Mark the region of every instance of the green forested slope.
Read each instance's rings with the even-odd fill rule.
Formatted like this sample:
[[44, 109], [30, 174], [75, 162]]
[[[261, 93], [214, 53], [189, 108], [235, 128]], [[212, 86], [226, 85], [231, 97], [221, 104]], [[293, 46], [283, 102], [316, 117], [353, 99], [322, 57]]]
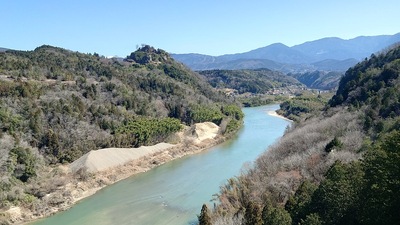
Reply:
[[[26, 142], [30, 146], [38, 148], [40, 152], [57, 160], [64, 160], [64, 155], [70, 155], [71, 151], [76, 151], [75, 155], [79, 155], [89, 150], [109, 146], [129, 145], [138, 141], [133, 140], [125, 144], [116, 130], [130, 121], [148, 117], [161, 118], [171, 117], [186, 124], [201, 121], [196, 119], [200, 108], [204, 108], [216, 111], [220, 119], [208, 118], [202, 119], [220, 123], [224, 115], [221, 109], [225, 104], [229, 103], [229, 99], [215, 91], [195, 74], [172, 60], [166, 52], [146, 46], [133, 53], [124, 61], [103, 58], [97, 55], [83, 54], [49, 46], [42, 46], [30, 52], [12, 51], [0, 54], [0, 73], [1, 77], [0, 90], [0, 112], [1, 130], [3, 134], [7, 134]], [[135, 138], [131, 135], [129, 139]]]
[[0, 191], [0, 207], [23, 204], [25, 200], [29, 202], [42, 195], [38, 192], [43, 184], [34, 180], [48, 164], [71, 162], [90, 150], [109, 147], [134, 147], [153, 144], [166, 140], [169, 135], [181, 129], [181, 124], [190, 125], [197, 122], [212, 121], [218, 124], [225, 123], [227, 133], [233, 131], [241, 125], [242, 114], [235, 102], [221, 93], [217, 92], [196, 74], [171, 58], [165, 51], [148, 46], [144, 46], [131, 54], [125, 59], [107, 59], [96, 54], [84, 54], [50, 46], [42, 46], [32, 51], [12, 51], [0, 52]]
[[217, 197], [219, 202], [211, 214], [211, 220], [216, 224], [385, 224], [400, 224], [400, 120], [399, 101], [400, 47], [393, 48], [360, 63], [346, 72], [335, 95], [324, 109], [290, 128], [282, 139], [257, 159], [253, 166], [241, 175], [231, 179], [223, 186]]
[[320, 114], [321, 110], [323, 110], [330, 99], [334, 94], [330, 92], [323, 93], [319, 93], [315, 91], [311, 92], [304, 91], [301, 95], [295, 97], [284, 101], [280, 104], [280, 108], [277, 112], [282, 115], [296, 122], [299, 122], [305, 120], [314, 116]]
[[279, 88], [294, 85], [301, 87], [302, 86], [300, 82], [293, 78], [285, 75], [282, 73], [274, 71], [267, 69], [258, 69], [254, 70], [209, 70], [199, 71], [200, 74], [204, 76], [211, 85], [216, 88], [224, 88], [235, 89], [240, 95], [247, 92], [255, 94], [263, 94], [267, 93], [275, 88]]
[[299, 81], [307, 86], [307, 87], [315, 89], [329, 90], [336, 89], [340, 80], [343, 75], [344, 72], [338, 72], [330, 71], [332, 72], [320, 71], [315, 71], [311, 72], [299, 73], [292, 74], [294, 73], [290, 73], [287, 75], [295, 78]]

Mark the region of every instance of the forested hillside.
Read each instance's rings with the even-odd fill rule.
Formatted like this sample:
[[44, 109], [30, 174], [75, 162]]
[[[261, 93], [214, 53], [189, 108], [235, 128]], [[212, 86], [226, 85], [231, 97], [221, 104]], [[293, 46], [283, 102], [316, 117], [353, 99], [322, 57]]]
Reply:
[[303, 93], [293, 98], [285, 100], [280, 104], [280, 108], [277, 112], [281, 115], [296, 122], [302, 122], [308, 119], [316, 116], [320, 114], [321, 110], [325, 109], [326, 105], [333, 95], [332, 92], [319, 93], [318, 91], [304, 91]]
[[231, 132], [238, 128], [242, 115], [239, 107], [222, 93], [217, 92], [197, 74], [192, 72], [181, 64], [174, 61], [165, 51], [148, 46], [143, 46], [123, 60], [103, 58], [97, 54], [84, 54], [50, 46], [41, 46], [32, 51], [12, 51], [0, 52], [0, 208], [11, 205], [30, 204], [50, 191], [45, 185], [51, 177], [36, 179], [47, 165], [51, 164], [71, 162], [91, 150], [109, 147], [135, 147], [154, 144], [166, 140], [170, 134], [181, 130], [181, 124], [190, 125], [198, 122], [211, 121], [217, 124], [224, 124], [226, 132]]
[[199, 71], [200, 74], [204, 76], [207, 80], [213, 87], [221, 89], [224, 88], [235, 89], [240, 94], [246, 93], [246, 92], [254, 94], [264, 94], [272, 91], [276, 88], [280, 88], [292, 85], [295, 85], [300, 87], [302, 86], [300, 82], [293, 78], [285, 75], [285, 74], [267, 69], [258, 69], [256, 70], [209, 70]]
[[400, 218], [400, 100], [400, 77], [400, 47], [394, 47], [388, 51], [361, 62], [346, 72], [335, 95], [322, 110], [313, 112], [312, 116], [288, 129], [284, 137], [256, 160], [250, 168], [246, 168], [240, 176], [230, 179], [221, 189], [216, 207], [209, 211], [205, 205], [199, 218], [201, 225], [210, 221], [214, 224], [271, 224], [275, 225], [292, 224], [399, 224]]
[[329, 90], [336, 89], [338, 86], [340, 80], [344, 73], [338, 72], [315, 71], [314, 71], [313, 72], [297, 73], [294, 74], [290, 73], [287, 75], [295, 78], [299, 81], [307, 86], [307, 87], [315, 89]]

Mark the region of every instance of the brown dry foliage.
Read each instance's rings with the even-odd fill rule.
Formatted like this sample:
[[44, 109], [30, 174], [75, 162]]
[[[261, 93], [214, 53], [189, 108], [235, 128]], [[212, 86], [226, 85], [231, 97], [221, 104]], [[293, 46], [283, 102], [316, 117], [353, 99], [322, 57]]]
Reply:
[[[360, 158], [358, 151], [361, 147], [362, 142], [365, 137], [362, 131], [361, 119], [361, 115], [344, 111], [338, 111], [329, 111], [324, 115], [310, 119], [296, 126], [295, 128], [287, 129], [286, 133], [279, 141], [274, 144], [257, 159], [252, 167], [247, 169], [242, 175], [231, 179], [222, 187], [218, 196], [219, 204], [215, 207], [213, 217], [214, 221], [221, 221], [226, 220], [226, 216], [231, 217], [235, 215], [242, 214], [246, 204], [250, 201], [262, 204], [267, 201], [271, 200], [277, 205], [283, 205], [299, 186], [303, 180], [307, 179], [317, 183], [322, 180], [327, 169], [337, 160], [344, 162], [349, 162]], [[343, 145], [340, 149], [337, 149], [329, 153], [324, 152], [325, 147], [335, 136], [339, 138]]]

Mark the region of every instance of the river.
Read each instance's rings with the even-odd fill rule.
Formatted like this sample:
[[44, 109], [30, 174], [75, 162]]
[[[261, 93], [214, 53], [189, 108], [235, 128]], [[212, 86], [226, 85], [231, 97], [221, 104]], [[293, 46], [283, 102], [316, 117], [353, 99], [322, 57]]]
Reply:
[[243, 127], [235, 138], [199, 154], [187, 156], [162, 165], [147, 172], [136, 175], [102, 189], [95, 194], [81, 201], [68, 210], [35, 222], [31, 225], [62, 225], [67, 224], [86, 225], [93, 224], [100, 225], [123, 224], [146, 225], [181, 225], [196, 224], [197, 219], [196, 215], [199, 214], [202, 204], [206, 203], [212, 206], [211, 200], [213, 195], [219, 191], [219, 187], [229, 178], [239, 174], [243, 164], [252, 162], [271, 144], [281, 137], [285, 129], [290, 124], [286, 120], [268, 115], [266, 111], [272, 111], [278, 109], [279, 105], [268, 105], [263, 107], [244, 108], [245, 118]]

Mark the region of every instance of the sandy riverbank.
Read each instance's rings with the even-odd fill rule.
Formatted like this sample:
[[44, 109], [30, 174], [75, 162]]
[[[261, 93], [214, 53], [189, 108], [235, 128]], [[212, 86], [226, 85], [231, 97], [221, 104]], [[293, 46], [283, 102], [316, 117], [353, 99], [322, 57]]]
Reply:
[[293, 122], [293, 120], [291, 120], [281, 115], [280, 115], [275, 111], [267, 111], [267, 114], [271, 116], [277, 117], [288, 121]]
[[196, 124], [190, 128], [186, 128], [184, 131], [177, 134], [179, 141], [175, 144], [160, 143], [153, 146], [145, 146], [138, 148], [131, 148], [125, 149], [113, 148], [91, 151], [69, 165], [62, 165], [55, 169], [65, 171], [62, 178], [66, 183], [53, 192], [48, 194], [37, 202], [40, 207], [33, 209], [14, 207], [5, 212], [11, 218], [9, 221], [14, 224], [26, 224], [35, 220], [49, 216], [61, 211], [67, 210], [79, 201], [94, 194], [99, 190], [109, 185], [136, 174], [144, 172], [170, 161], [191, 154], [195, 154], [210, 148], [224, 141], [227, 137], [219, 135], [219, 127], [213, 123], [205, 122], [207, 123]]
[[95, 150], [90, 151], [69, 165], [69, 168], [73, 174], [78, 171], [83, 169], [90, 173], [95, 173], [107, 170], [111, 168], [123, 165], [129, 162], [151, 154], [155, 154], [166, 150], [175, 146], [174, 144], [164, 143], [159, 143], [152, 146], [143, 146], [136, 148], [110, 148]]

